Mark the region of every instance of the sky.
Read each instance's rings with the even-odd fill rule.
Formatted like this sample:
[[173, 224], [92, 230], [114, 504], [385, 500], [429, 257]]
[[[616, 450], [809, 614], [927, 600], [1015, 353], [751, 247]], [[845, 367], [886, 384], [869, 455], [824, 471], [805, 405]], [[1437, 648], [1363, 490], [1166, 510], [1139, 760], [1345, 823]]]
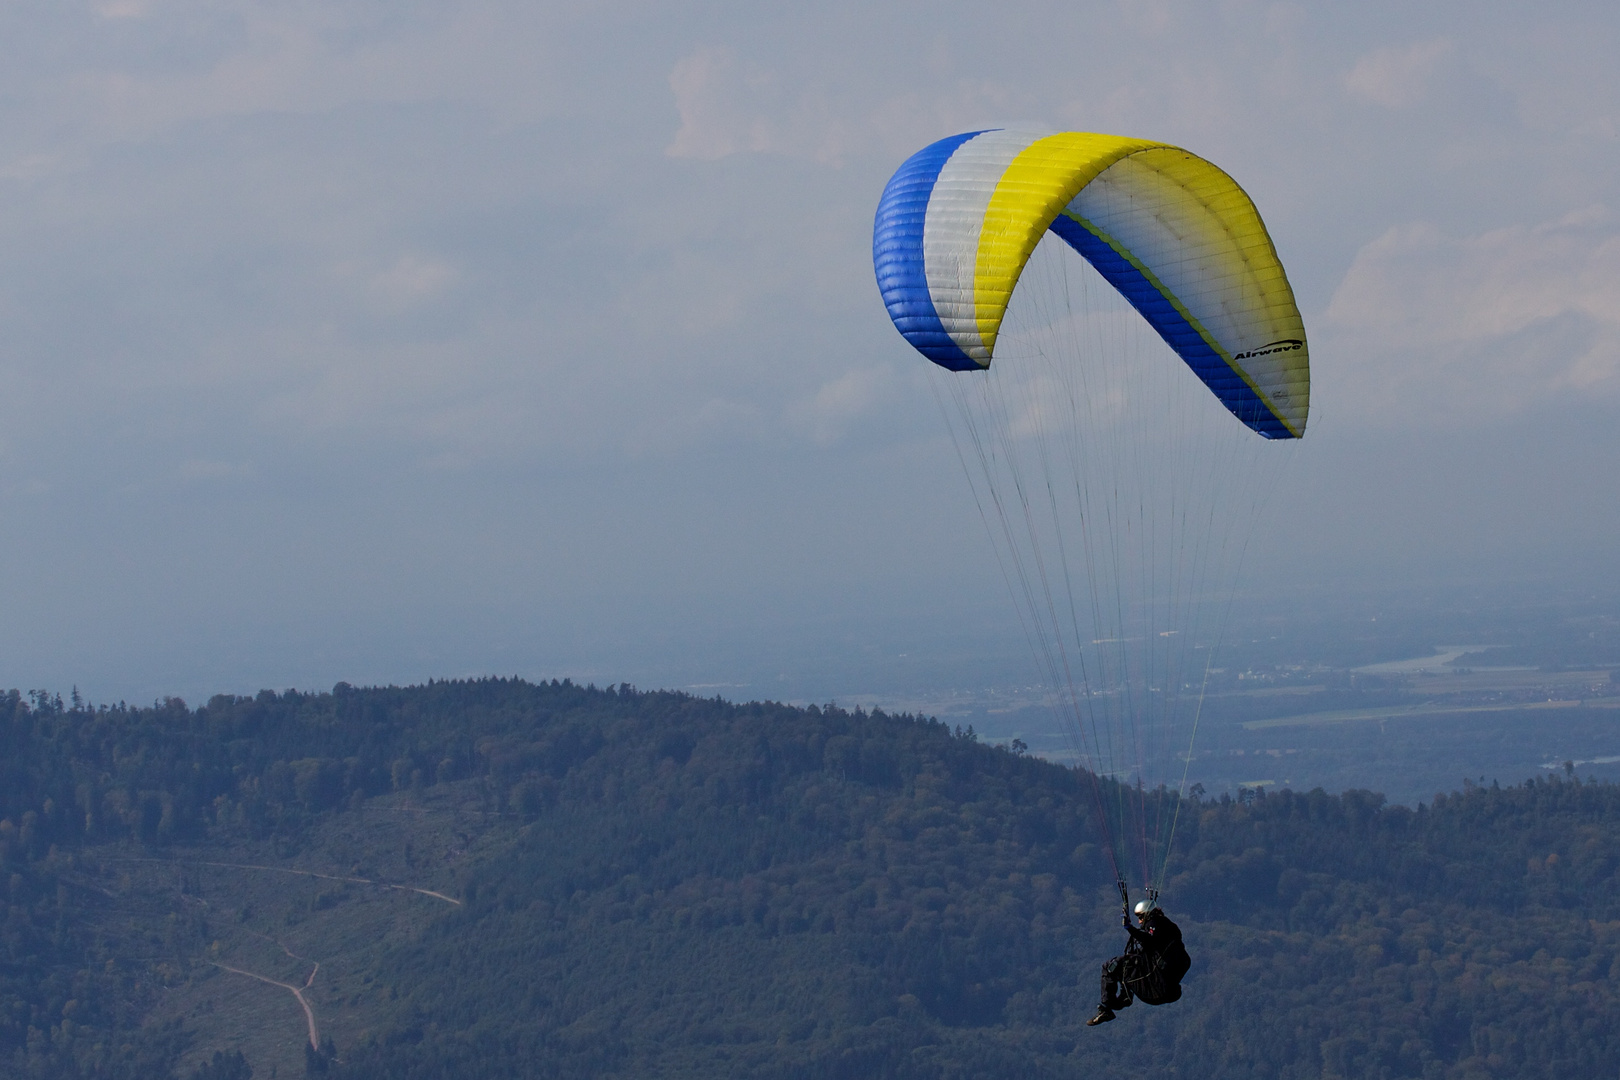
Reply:
[[850, 695], [894, 679], [973, 681], [1018, 664], [1016, 620], [919, 358], [890, 327], [871, 276], [871, 216], [888, 175], [917, 148], [954, 132], [1015, 123], [1110, 132], [1177, 143], [1223, 166], [1257, 201], [1292, 279], [1313, 345], [1312, 427], [1273, 502], [1254, 563], [1257, 588], [1323, 605], [1339, 590], [1613, 582], [1620, 444], [1620, 11], [1611, 4], [1122, 2], [820, 4], [104, 1], [0, 4], [0, 687], [80, 689], [94, 701], [492, 674], [703, 688], [734, 697]]

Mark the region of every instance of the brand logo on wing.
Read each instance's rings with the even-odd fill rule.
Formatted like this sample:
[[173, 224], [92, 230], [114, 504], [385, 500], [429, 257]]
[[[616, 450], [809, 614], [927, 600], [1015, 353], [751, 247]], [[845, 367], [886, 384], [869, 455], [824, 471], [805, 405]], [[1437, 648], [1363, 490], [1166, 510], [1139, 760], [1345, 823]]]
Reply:
[[1233, 360], [1245, 360], [1277, 353], [1302, 350], [1304, 346], [1304, 341], [1297, 339], [1281, 339], [1255, 349], [1234, 355]]

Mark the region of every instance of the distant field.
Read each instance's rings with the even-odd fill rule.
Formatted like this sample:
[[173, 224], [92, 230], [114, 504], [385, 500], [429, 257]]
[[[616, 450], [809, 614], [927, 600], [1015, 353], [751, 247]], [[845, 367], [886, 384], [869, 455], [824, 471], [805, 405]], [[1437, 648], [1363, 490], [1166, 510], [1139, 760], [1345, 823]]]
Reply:
[[[1607, 668], [1556, 672], [1524, 668], [1346, 678], [1344, 673], [1268, 672], [1278, 682], [1231, 682], [1208, 696], [1188, 780], [1212, 794], [1248, 787], [1341, 790], [1363, 788], [1385, 793], [1392, 802], [1414, 805], [1483, 778], [1512, 784], [1546, 771], [1548, 762], [1575, 761], [1582, 775], [1620, 779], [1620, 697]], [[1033, 753], [1065, 765], [1083, 762], [1074, 740], [1064, 734], [1053, 709], [1032, 694], [1016, 708], [971, 714], [983, 738], [999, 741], [1021, 738]], [[1159, 775], [1179, 778], [1183, 759], [1157, 766]]]
[[[1287, 716], [1261, 718], [1242, 722], [1243, 729], [1251, 731], [1292, 727], [1497, 712], [1565, 709], [1583, 706], [1602, 709], [1620, 708], [1620, 697], [1607, 696], [1613, 685], [1608, 671], [1549, 672], [1517, 669], [1414, 676], [1408, 682], [1408, 694], [1416, 700], [1365, 708], [1316, 710]], [[1229, 698], [1277, 696], [1274, 691], [1261, 690]], [[1503, 695], [1503, 701], [1479, 700], [1494, 695]], [[1546, 700], [1532, 699], [1546, 694]]]
[[1410, 686], [1413, 692], [1425, 694], [1494, 692], [1513, 692], [1539, 688], [1554, 691], [1587, 689], [1612, 685], [1609, 670], [1546, 671], [1532, 669], [1475, 669], [1439, 674], [1423, 674], [1412, 679]]
[[1598, 699], [1594, 700], [1558, 700], [1539, 702], [1465, 706], [1443, 704], [1402, 706], [1353, 710], [1326, 711], [1279, 718], [1244, 722], [1241, 727], [1250, 731], [1290, 727], [1318, 726], [1371, 720], [1375, 721], [1482, 713], [1551, 710], [1586, 707], [1595, 708], [1620, 709], [1620, 699]]

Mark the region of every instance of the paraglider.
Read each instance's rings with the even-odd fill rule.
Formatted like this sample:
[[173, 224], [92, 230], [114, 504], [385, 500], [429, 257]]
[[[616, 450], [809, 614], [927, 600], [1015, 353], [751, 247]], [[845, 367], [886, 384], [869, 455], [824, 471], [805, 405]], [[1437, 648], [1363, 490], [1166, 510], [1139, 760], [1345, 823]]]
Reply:
[[1135, 912], [1141, 926], [1133, 928], [1127, 915], [1122, 922], [1129, 936], [1125, 952], [1104, 963], [1098, 1011], [1086, 1026], [1095, 1026], [1115, 1019], [1116, 1011], [1129, 1006], [1134, 998], [1150, 1005], [1170, 1004], [1181, 997], [1180, 982], [1192, 965], [1179, 928], [1155, 903], [1143, 900], [1136, 905]]
[[[1282, 264], [1255, 204], [1231, 177], [1207, 160], [1169, 144], [1105, 134], [987, 129], [939, 140], [901, 164], [882, 195], [874, 223], [873, 260], [882, 299], [898, 332], [942, 371], [931, 380], [1074, 759], [1090, 776], [1099, 824], [1137, 956], [1159, 955], [1154, 982], [1133, 981], [1129, 949], [1095, 1022], [1113, 1018], [1108, 1001], [1178, 997], [1185, 953], [1177, 928], [1157, 907], [1195, 754], [1199, 721], [1242, 563], [1285, 457], [1274, 450], [1304, 436], [1310, 407], [1309, 353], [1304, 325]], [[1144, 928], [1130, 927], [1128, 877], [1147, 893]], [[1148, 948], [1173, 938], [1177, 956]]]

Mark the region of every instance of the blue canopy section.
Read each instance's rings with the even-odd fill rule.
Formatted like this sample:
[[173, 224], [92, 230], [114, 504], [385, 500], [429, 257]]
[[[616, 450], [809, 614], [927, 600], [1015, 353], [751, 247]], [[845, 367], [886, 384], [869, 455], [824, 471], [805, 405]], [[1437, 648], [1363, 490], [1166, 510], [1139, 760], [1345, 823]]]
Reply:
[[873, 240], [873, 262], [879, 288], [894, 325], [915, 348], [933, 362], [953, 371], [981, 370], [981, 365], [966, 355], [946, 333], [931, 298], [925, 273], [922, 244], [927, 207], [940, 171], [959, 146], [983, 132], [977, 130], [938, 141], [909, 158], [892, 177], [883, 194], [875, 216]]
[[1178, 310], [1146, 276], [1105, 241], [1065, 214], [1058, 214], [1049, 228], [1091, 263], [1105, 279], [1119, 291], [1239, 420], [1267, 439], [1290, 439], [1296, 437]]

